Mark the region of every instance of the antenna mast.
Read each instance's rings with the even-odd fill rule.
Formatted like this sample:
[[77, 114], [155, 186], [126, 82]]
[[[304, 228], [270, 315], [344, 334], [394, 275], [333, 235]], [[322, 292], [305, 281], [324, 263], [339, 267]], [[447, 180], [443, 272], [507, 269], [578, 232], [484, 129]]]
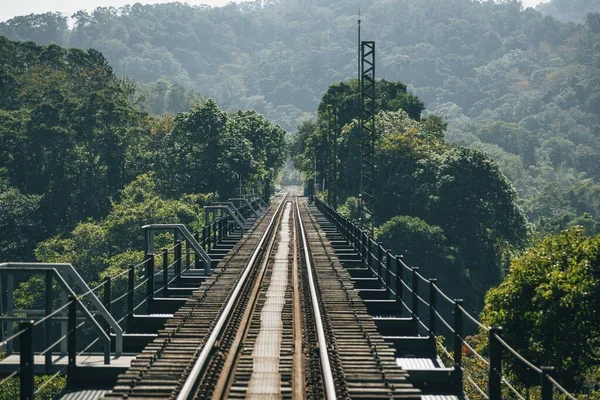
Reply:
[[358, 14], [358, 45], [357, 47], [358, 51], [357, 55], [358, 65], [358, 73], [357, 77], [359, 85], [359, 93], [360, 91], [361, 70], [361, 12], [359, 7]]

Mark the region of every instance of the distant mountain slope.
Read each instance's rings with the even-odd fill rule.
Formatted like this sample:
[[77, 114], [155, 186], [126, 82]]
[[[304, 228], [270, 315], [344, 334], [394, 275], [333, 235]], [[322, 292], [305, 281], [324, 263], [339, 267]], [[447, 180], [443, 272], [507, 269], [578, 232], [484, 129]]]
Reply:
[[588, 13], [600, 13], [600, 0], [551, 0], [550, 2], [538, 5], [535, 10], [553, 17], [561, 21], [568, 22], [573, 22], [584, 23]]
[[356, 16], [359, 6], [363, 14], [363, 39], [377, 40], [377, 76], [405, 82], [425, 103], [429, 111], [442, 115], [449, 123], [448, 140], [485, 150], [497, 160], [516, 187], [528, 216], [543, 229], [560, 229], [580, 217], [600, 222], [599, 184], [600, 172], [600, 31], [592, 25], [565, 24], [531, 9], [523, 10], [520, 1], [424, 0], [261, 0], [218, 8], [194, 7], [178, 3], [145, 6], [138, 4], [120, 9], [100, 8], [91, 13], [76, 13], [74, 29], [68, 29], [65, 17], [55, 14], [19, 17], [0, 25], [0, 33], [15, 39], [40, 41], [101, 50], [117, 71], [147, 83], [161, 82], [148, 93], [160, 102], [166, 95], [166, 80], [179, 89], [190, 87], [204, 96], [213, 97], [226, 108], [249, 108], [258, 110], [292, 132], [301, 120], [312, 117], [321, 96], [329, 84], [356, 76]]

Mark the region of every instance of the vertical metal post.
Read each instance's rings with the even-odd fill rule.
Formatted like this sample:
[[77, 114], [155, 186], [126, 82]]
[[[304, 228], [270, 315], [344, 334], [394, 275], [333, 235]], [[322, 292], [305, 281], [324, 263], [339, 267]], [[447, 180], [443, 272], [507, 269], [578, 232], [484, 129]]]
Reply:
[[19, 375], [20, 379], [20, 400], [34, 400], [34, 362], [33, 339], [33, 321], [24, 321], [19, 324], [19, 331], [23, 330], [24, 332], [20, 336], [20, 371]]
[[413, 323], [417, 324], [419, 304], [418, 296], [419, 294], [419, 279], [417, 275], [419, 268], [415, 266], [412, 270], [412, 299], [411, 304]]
[[[194, 256], [194, 269], [200, 269], [200, 259], [199, 255], [195, 253]], [[196, 241], [196, 242], [200, 243], [200, 236], [198, 231], [194, 232], [194, 238]]]
[[[150, 313], [149, 309], [151, 303], [154, 298], [155, 284], [155, 258], [154, 254], [149, 254], [146, 256], [147, 262], [146, 261], [147, 279], [148, 277], [147, 286], [147, 291], [146, 295], [147, 299], [147, 305], [148, 313]], [[178, 244], [180, 247], [181, 242], [178, 240]]]
[[553, 400], [553, 387], [551, 383], [548, 378], [553, 373], [554, 369], [553, 367], [541, 367], [542, 372], [541, 379], [541, 390], [542, 400]]
[[169, 265], [168, 255], [168, 251], [165, 247], [165, 249], [163, 249], [163, 258], [162, 262], [163, 272], [163, 297], [167, 297], [168, 295], [169, 271], [168, 273]]
[[209, 245], [210, 245], [208, 239], [209, 241], [209, 225], [207, 225], [203, 228], [202, 233], [202, 243], [204, 250], [208, 252], [210, 250]]
[[381, 244], [377, 244], [377, 252], [378, 268], [377, 272], [379, 280], [383, 283], [383, 276], [382, 278], [383, 270], [383, 254], [384, 250]]
[[[111, 306], [111, 277], [107, 277], [104, 279], [103, 300], [103, 304], [110, 315], [112, 313]], [[109, 323], [105, 320], [105, 331], [110, 339], [104, 348], [105, 358], [107, 353], [110, 357], [111, 343], [111, 328]]]
[[134, 298], [135, 272], [135, 268], [133, 264], [130, 264], [128, 272], [128, 281], [127, 304], [127, 316], [126, 321], [127, 331], [130, 331], [133, 322], [134, 316]]
[[218, 222], [215, 220], [212, 225], [212, 248], [216, 247], [217, 241], [217, 234]]
[[174, 249], [174, 256], [175, 270], [174, 268], [177, 285], [178, 287], [181, 280], [182, 266], [182, 242], [179, 240], [176, 245]]
[[[402, 259], [403, 257], [404, 256], [400, 255], [396, 257], [396, 299], [400, 304], [403, 300], [403, 266]], [[400, 309], [403, 310], [403, 308]]]
[[[52, 313], [53, 289], [53, 282], [52, 271], [45, 271], [45, 315], [47, 316]], [[44, 348], [48, 348], [52, 342], [51, 334], [52, 332], [52, 318], [48, 318], [44, 324]], [[52, 358], [52, 348], [50, 350], [46, 352], [44, 358], [45, 370], [46, 374], [51, 374]]]
[[0, 336], [0, 341], [4, 341], [5, 336], [4, 333], [4, 320], [1, 316], [4, 315], [4, 304], [3, 300], [4, 296], [4, 292], [2, 282], [4, 279], [5, 274], [2, 272], [0, 272]]
[[77, 366], [77, 304], [77, 300], [75, 296], [69, 296], [68, 301], [69, 301], [68, 312], [68, 331], [67, 340], [68, 354], [67, 377], [67, 388], [72, 388], [76, 380], [75, 374]]
[[462, 357], [462, 348], [463, 326], [463, 316], [461, 308], [463, 303], [463, 299], [454, 299], [454, 343], [453, 347], [454, 363], [454, 370], [452, 374], [453, 382], [458, 393], [463, 393], [463, 380]]
[[430, 282], [429, 289], [429, 328], [431, 337], [435, 337], [436, 333], [436, 318], [435, 314], [437, 305], [437, 296], [436, 287], [437, 279], [430, 279], [429, 284]]
[[[64, 309], [60, 314], [63, 319], [60, 324], [61, 326], [61, 337], [66, 337], [68, 330], [68, 321], [67, 323], [68, 311]], [[60, 346], [60, 353], [62, 357], [67, 356], [67, 342], [64, 340], [62, 340]], [[68, 303], [68, 296], [66, 290], [61, 290], [61, 305], [63, 306]]]
[[391, 253], [391, 249], [385, 252], [386, 258], [386, 268], [385, 266], [386, 274], [385, 273], [386, 278], [385, 281], [386, 285], [386, 289], [389, 293], [391, 290], [391, 261], [393, 257]]
[[[13, 272], [9, 271], [7, 273], [7, 292], [6, 313], [8, 317], [14, 317], [14, 276]], [[7, 332], [6, 336], [9, 337], [13, 335], [13, 321], [9, 319], [7, 323]], [[12, 340], [6, 345], [6, 355], [8, 356], [12, 354], [14, 345]]]
[[205, 227], [206, 229], [206, 236], [207, 234], [206, 241], [206, 250], [209, 251], [211, 250], [211, 225], [213, 224], [209, 224]]
[[[112, 284], [111, 282], [112, 280], [110, 276], [104, 279], [104, 283], [103, 302], [105, 307], [109, 314], [112, 313], [111, 307], [112, 295], [111, 296], [112, 288], [111, 289]], [[110, 333], [110, 328], [108, 328], [107, 333]], [[107, 324], [109, 327], [111, 326]]]
[[328, 132], [329, 150], [331, 158], [332, 169], [328, 189], [328, 202], [334, 210], [337, 206], [337, 172], [338, 168], [337, 145], [337, 140], [339, 135], [338, 120], [338, 113], [337, 108], [330, 105], [327, 109], [328, 123]]
[[372, 242], [371, 238], [367, 236], [367, 266], [372, 270], [373, 270], [372, 263]]
[[190, 245], [188, 241], [186, 239], [185, 244], [186, 244], [185, 248], [186, 260], [185, 269], [190, 269], [191, 260]]
[[489, 400], [502, 400], [502, 389], [501, 385], [502, 373], [502, 346], [495, 336], [502, 334], [502, 328], [498, 327], [490, 327], [489, 332], [489, 341], [490, 355], [488, 373], [488, 388]]

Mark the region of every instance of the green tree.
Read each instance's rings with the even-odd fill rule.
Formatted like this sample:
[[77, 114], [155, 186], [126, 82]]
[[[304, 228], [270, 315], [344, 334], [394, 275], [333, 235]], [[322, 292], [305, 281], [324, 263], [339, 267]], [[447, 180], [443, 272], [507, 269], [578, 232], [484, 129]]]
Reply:
[[[556, 367], [556, 378], [570, 390], [581, 391], [585, 373], [598, 364], [600, 356], [600, 315], [600, 236], [590, 238], [583, 235], [583, 228], [576, 227], [544, 239], [512, 261], [507, 279], [498, 287], [490, 290], [486, 296], [485, 305], [482, 315], [483, 320], [487, 325], [504, 327], [503, 338], [521, 354], [536, 365], [546, 365]], [[508, 365], [524, 382], [533, 382], [521, 364], [508, 358]]]
[[40, 216], [39, 209], [41, 197], [39, 196], [22, 194], [18, 189], [9, 186], [7, 180], [4, 176], [4, 171], [0, 168], [0, 253], [2, 256], [2, 261], [30, 261], [32, 258], [32, 252], [37, 240], [41, 239], [43, 234], [42, 228], [40, 222]]

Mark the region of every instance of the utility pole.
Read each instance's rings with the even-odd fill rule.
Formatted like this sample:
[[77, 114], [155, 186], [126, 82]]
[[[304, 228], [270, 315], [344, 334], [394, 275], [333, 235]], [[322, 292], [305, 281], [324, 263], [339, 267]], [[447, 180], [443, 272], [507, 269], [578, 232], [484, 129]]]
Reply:
[[[357, 51], [358, 69], [358, 73], [357, 77], [359, 88], [358, 90], [360, 95], [361, 68], [361, 12], [359, 7], [358, 16], [358, 44], [357, 48], [358, 52]], [[359, 104], [359, 109], [360, 107], [360, 102]]]
[[327, 109], [328, 127], [328, 135], [330, 144], [329, 146], [331, 158], [332, 171], [328, 188], [328, 202], [332, 207], [337, 208], [337, 182], [338, 168], [337, 145], [337, 141], [339, 136], [338, 115], [338, 111], [335, 106], [329, 105]]

